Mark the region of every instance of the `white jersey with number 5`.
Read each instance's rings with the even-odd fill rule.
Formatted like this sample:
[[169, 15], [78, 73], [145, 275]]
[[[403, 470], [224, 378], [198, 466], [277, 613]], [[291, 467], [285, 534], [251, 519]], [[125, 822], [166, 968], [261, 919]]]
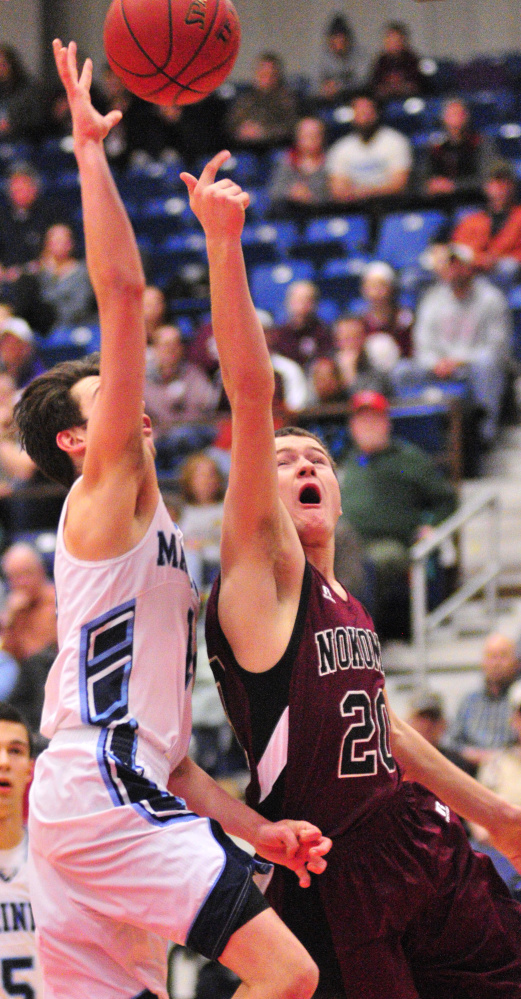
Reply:
[[29, 895], [27, 868], [27, 833], [21, 843], [11, 850], [0, 850], [0, 999], [9, 999], [14, 996], [24, 999], [43, 999], [43, 986], [36, 949], [34, 920]]

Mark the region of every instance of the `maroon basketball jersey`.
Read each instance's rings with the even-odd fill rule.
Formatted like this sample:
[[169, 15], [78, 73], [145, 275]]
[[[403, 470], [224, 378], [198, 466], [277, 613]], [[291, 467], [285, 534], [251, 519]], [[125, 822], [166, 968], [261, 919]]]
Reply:
[[239, 666], [221, 629], [217, 611], [219, 580], [215, 583], [206, 611], [206, 637], [210, 662], [228, 717], [247, 756], [251, 774], [246, 801], [270, 820], [285, 818], [305, 819], [318, 825], [327, 836], [339, 835], [398, 786], [401, 777], [390, 748], [390, 725], [383, 694], [384, 682], [379, 641], [365, 608], [349, 594], [345, 601], [331, 589], [319, 571], [306, 562], [298, 613], [290, 642], [280, 661], [265, 673], [250, 673]]

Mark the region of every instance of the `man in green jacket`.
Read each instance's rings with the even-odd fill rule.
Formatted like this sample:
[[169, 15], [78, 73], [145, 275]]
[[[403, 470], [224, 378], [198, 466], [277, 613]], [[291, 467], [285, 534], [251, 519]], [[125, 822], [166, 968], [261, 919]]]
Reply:
[[388, 403], [384, 395], [374, 390], [363, 390], [354, 394], [351, 400], [349, 424], [354, 446], [340, 467], [342, 506], [344, 517], [360, 536], [368, 561], [373, 614], [380, 634], [396, 635], [407, 631], [409, 547], [453, 513], [457, 505], [457, 495], [454, 487], [439, 471], [430, 456], [412, 444], [393, 438]]

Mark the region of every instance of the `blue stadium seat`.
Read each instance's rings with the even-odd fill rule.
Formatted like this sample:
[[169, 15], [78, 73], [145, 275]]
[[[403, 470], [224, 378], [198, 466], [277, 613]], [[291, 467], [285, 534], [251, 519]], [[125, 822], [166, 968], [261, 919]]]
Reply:
[[500, 155], [509, 158], [517, 159], [521, 157], [521, 124], [517, 121], [509, 121], [502, 124], [489, 127], [485, 130], [492, 139]]
[[47, 337], [37, 339], [38, 352], [42, 358], [43, 362], [49, 367], [64, 360], [73, 360], [100, 349], [100, 330], [97, 324], [91, 325], [61, 326], [52, 331]]
[[401, 213], [392, 213], [383, 217], [374, 254], [377, 259], [384, 260], [397, 269], [415, 264], [419, 256], [437, 235], [447, 220], [445, 213], [435, 210]]
[[33, 153], [32, 158], [37, 170], [45, 177], [66, 170], [76, 168], [76, 162], [73, 151], [72, 136], [67, 136], [63, 138], [53, 138], [45, 140], [36, 144]]
[[249, 271], [250, 286], [253, 300], [256, 307], [268, 310], [273, 316], [276, 323], [281, 323], [285, 319], [284, 301], [288, 286], [295, 280], [315, 280], [315, 270], [311, 262], [299, 260], [282, 262], [274, 265], [262, 264], [251, 267]]
[[350, 259], [343, 257], [326, 261], [319, 273], [317, 283], [323, 296], [330, 298], [337, 302], [342, 310], [350, 308], [352, 300], [359, 295], [360, 276], [364, 267], [367, 262], [367, 258], [358, 257]]
[[135, 230], [138, 235], [147, 235], [157, 243], [162, 243], [166, 237], [185, 228], [195, 225], [195, 218], [189, 206], [187, 198], [176, 195], [168, 198], [152, 198], [146, 201], [140, 208], [134, 221]]
[[44, 193], [56, 200], [68, 211], [74, 211], [81, 207], [81, 194], [78, 169], [77, 168], [63, 170], [47, 176], [44, 185]]
[[[266, 171], [262, 156], [254, 151], [241, 150], [233, 151], [229, 159], [225, 161], [218, 174], [218, 180], [223, 176], [229, 177], [241, 186], [245, 187], [262, 185], [265, 181], [266, 177]], [[202, 158], [198, 165], [199, 173], [206, 164], [208, 158]]]
[[516, 97], [511, 90], [504, 88], [500, 89], [488, 89], [476, 91], [465, 96], [469, 105], [473, 124], [478, 129], [498, 123], [503, 123], [507, 122], [516, 115], [517, 105]]
[[353, 115], [352, 110], [350, 105], [345, 103], [335, 107], [323, 108], [319, 109], [317, 113], [320, 118], [324, 123], [326, 127], [327, 144], [329, 145], [333, 142], [349, 133], [352, 127], [351, 124]]
[[247, 223], [244, 227], [242, 235], [242, 241], [245, 258], [247, 265], [261, 263], [273, 263], [290, 253], [297, 238], [297, 229], [296, 224], [289, 222], [267, 222]]
[[263, 187], [253, 187], [249, 186], [248, 191], [250, 202], [246, 212], [246, 220], [253, 222], [258, 220], [261, 221], [265, 220], [266, 214], [270, 206], [270, 199], [267, 190]]
[[333, 299], [327, 298], [320, 298], [316, 310], [317, 316], [323, 321], [330, 324], [334, 323], [338, 319], [342, 312], [341, 308], [338, 302]]
[[322, 264], [328, 258], [364, 253], [369, 245], [370, 237], [369, 222], [365, 215], [347, 215], [313, 219], [306, 226], [301, 239], [294, 248], [293, 254], [311, 259], [318, 265]]
[[457, 72], [457, 64], [454, 60], [448, 59], [443, 59], [423, 58], [420, 62], [420, 67], [423, 74], [428, 79], [429, 90], [438, 95], [445, 94], [453, 92], [456, 86]]
[[177, 263], [201, 262], [206, 260], [206, 243], [204, 233], [201, 231], [177, 233], [168, 235], [162, 243], [159, 249], [162, 257], [170, 256]]
[[428, 129], [432, 129], [439, 125], [439, 121], [442, 105], [442, 99], [438, 97], [425, 98], [419, 97], [410, 97], [401, 101], [391, 101], [386, 105], [383, 115], [383, 121], [387, 124], [410, 136]]

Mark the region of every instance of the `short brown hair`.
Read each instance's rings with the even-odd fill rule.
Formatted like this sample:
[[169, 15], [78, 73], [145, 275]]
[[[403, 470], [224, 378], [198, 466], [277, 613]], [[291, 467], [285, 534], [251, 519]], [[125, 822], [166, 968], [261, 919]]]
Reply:
[[99, 374], [99, 354], [95, 353], [79, 359], [60, 363], [28, 384], [15, 408], [14, 416], [19, 429], [21, 444], [40, 470], [51, 479], [69, 488], [76, 478], [76, 471], [70, 456], [58, 447], [56, 437], [59, 432], [84, 423], [84, 417], [77, 402], [72, 396], [70, 391], [75, 384], [86, 377]]
[[302, 427], [285, 426], [275, 430], [275, 438], [279, 438], [287, 436], [305, 437], [313, 440], [320, 444], [321, 447], [327, 455], [333, 469], [336, 470], [336, 463], [331, 454], [327, 446], [321, 437], [314, 433]]

